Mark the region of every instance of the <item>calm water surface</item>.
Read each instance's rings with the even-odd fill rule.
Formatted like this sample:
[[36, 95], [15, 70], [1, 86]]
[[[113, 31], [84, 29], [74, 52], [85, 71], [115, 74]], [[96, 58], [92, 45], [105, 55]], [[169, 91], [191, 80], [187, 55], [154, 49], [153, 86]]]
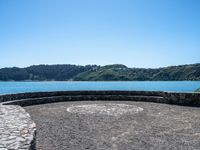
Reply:
[[191, 92], [195, 90], [200, 87], [200, 81], [175, 81], [171, 82], [165, 81], [133, 81], [129, 82], [0, 82], [0, 94], [17, 93], [27, 92], [48, 91], [60, 91], [81, 90], [136, 90], [155, 91], [170, 91]]

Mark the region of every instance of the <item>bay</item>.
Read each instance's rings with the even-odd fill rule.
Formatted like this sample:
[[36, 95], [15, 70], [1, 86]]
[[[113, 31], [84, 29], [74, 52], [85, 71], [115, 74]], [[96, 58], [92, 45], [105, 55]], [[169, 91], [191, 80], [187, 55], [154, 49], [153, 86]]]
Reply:
[[74, 82], [76, 81], [70, 82], [54, 82], [50, 81], [52, 82], [0, 82], [0, 94], [6, 94], [19, 93], [28, 92], [49, 91], [67, 91], [88, 90], [126, 90], [147, 91], [165, 91], [184, 92], [192, 92], [198, 88], [200, 87], [200, 81], [126, 81], [120, 82], [122, 81], [112, 82]]

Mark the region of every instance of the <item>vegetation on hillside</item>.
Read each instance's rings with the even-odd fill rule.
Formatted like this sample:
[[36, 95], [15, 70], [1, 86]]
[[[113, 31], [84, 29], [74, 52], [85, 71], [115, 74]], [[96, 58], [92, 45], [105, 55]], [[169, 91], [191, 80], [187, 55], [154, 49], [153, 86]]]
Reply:
[[37, 81], [67, 81], [71, 80], [80, 81], [148, 81], [172, 81], [195, 80], [200, 80], [200, 64], [185, 65], [160, 68], [155, 69], [133, 68], [129, 68], [124, 65], [118, 64], [103, 66], [91, 65], [84, 66], [74, 65], [42, 65], [32, 66], [24, 68], [19, 68], [15, 67], [11, 68], [4, 68], [0, 69], [0, 80], [5, 81], [22, 81], [26, 80]]
[[93, 81], [106, 81], [113, 80], [134, 81], [173, 81], [194, 80], [200, 80], [200, 64], [192, 64], [194, 65], [189, 65], [175, 66], [162, 68], [154, 69], [134, 68], [129, 68], [123, 65], [112, 65], [100, 67], [98, 70], [92, 71], [90, 70], [79, 74], [74, 77], [74, 80]]
[[66, 81], [71, 79], [78, 74], [84, 72], [91, 70], [96, 67], [95, 65], [93, 66], [90, 65], [86, 66], [68, 65], [39, 65], [35, 66], [31, 66], [26, 68], [19, 68], [13, 67], [15, 68], [6, 68], [0, 69], [0, 80], [7, 81], [13, 80], [16, 81], [30, 80], [37, 81], [45, 81], [45, 80], [49, 81], [53, 80], [62, 81]]
[[199, 88], [194, 91], [196, 92], [200, 92], [200, 88]]

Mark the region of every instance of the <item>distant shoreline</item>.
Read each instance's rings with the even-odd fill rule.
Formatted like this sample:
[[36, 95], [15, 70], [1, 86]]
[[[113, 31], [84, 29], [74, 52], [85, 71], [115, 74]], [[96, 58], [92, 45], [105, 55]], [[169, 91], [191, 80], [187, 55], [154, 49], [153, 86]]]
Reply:
[[175, 80], [177, 81], [171, 80], [168, 81], [164, 80], [166, 81], [162, 80], [158, 81], [159, 80], [154, 81], [152, 80], [141, 81], [137, 80], [138, 81], [134, 80], [136, 81], [122, 81], [124, 80], [118, 81], [120, 80], [116, 81], [47, 81], [49, 80], [43, 81], [34, 81], [36, 80], [28, 81], [25, 80], [21, 81], [0, 81], [1, 82], [200, 82], [200, 80]]

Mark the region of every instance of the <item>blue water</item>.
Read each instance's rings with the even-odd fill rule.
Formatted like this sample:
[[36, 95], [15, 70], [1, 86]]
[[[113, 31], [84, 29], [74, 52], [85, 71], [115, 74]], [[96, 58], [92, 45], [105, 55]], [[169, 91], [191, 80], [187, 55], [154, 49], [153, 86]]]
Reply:
[[0, 94], [17, 93], [27, 92], [48, 91], [60, 91], [81, 90], [133, 90], [152, 91], [166, 91], [187, 92], [191, 92], [195, 90], [200, 87], [200, 81], [175, 81], [171, 82], [165, 81], [132, 81], [130, 82], [0, 82]]

